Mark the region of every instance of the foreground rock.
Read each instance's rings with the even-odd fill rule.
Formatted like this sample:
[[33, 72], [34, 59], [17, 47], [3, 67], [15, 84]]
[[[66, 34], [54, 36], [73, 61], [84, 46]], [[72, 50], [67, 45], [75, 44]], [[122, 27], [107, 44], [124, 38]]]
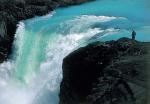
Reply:
[[144, 43], [131, 40], [127, 38], [122, 38], [116, 41], [111, 41], [103, 43], [97, 42], [81, 48], [73, 52], [66, 57], [63, 62], [63, 79], [60, 88], [60, 104], [146, 104], [146, 93], [147, 71], [147, 66], [149, 58], [148, 59], [149, 53], [148, 48], [150, 43]]
[[66, 6], [71, 5], [78, 4], [89, 1], [91, 0], [0, 0], [0, 63], [7, 59], [10, 53], [11, 53], [11, 49], [14, 38], [13, 39], [16, 29], [16, 23], [17, 25], [18, 21], [28, 19], [34, 17], [35, 15], [40, 16], [45, 14], [51, 11], [57, 7]]

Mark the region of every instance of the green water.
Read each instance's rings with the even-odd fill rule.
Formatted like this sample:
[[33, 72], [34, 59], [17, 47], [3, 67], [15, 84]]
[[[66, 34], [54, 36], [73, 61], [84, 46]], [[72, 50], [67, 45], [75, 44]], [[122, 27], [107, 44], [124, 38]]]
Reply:
[[58, 96], [59, 92], [59, 88], [62, 77], [62, 61], [64, 57], [74, 50], [88, 43], [91, 38], [94, 41], [101, 41], [114, 40], [118, 39], [122, 37], [131, 37], [131, 33], [133, 28], [137, 33], [136, 40], [143, 41], [150, 41], [150, 24], [149, 26], [150, 18], [149, 9], [148, 0], [97, 0], [92, 2], [91, 2], [80, 5], [63, 8], [56, 9], [53, 13], [49, 13], [48, 15], [40, 17], [36, 17], [19, 23], [17, 31], [16, 31], [12, 57], [6, 62], [0, 65], [0, 104], [58, 104], [59, 100]]

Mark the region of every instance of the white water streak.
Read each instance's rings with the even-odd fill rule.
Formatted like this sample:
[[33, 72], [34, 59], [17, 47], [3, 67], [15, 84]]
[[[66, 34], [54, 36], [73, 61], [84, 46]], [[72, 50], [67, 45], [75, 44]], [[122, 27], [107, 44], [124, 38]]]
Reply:
[[[91, 28], [91, 24], [93, 24], [99, 22], [106, 22], [122, 17], [117, 17], [97, 16], [91, 16], [83, 15], [85, 16], [78, 17], [73, 20], [62, 23], [59, 25], [61, 26], [56, 29], [56, 33], [52, 33], [54, 34], [52, 35], [56, 37], [51, 37], [51, 35], [49, 35], [49, 39], [44, 39], [47, 40], [47, 46], [45, 52], [45, 57], [46, 57], [45, 61], [39, 63], [40, 69], [39, 73], [32, 75], [34, 74], [28, 74], [32, 76], [31, 77], [29, 76], [24, 78], [31, 78], [25, 86], [22, 84], [14, 81], [18, 80], [16, 76], [16, 78], [11, 78], [9, 72], [13, 71], [21, 70], [19, 69], [14, 70], [14, 65], [15, 67], [14, 63], [19, 62], [22, 60], [20, 56], [24, 54], [23, 53], [22, 51], [24, 47], [23, 43], [25, 42], [24, 37], [26, 37], [25, 33], [26, 31], [25, 24], [22, 22], [19, 23], [17, 31], [15, 37], [15, 41], [14, 43], [15, 47], [13, 57], [13, 61], [4, 62], [4, 63], [0, 65], [0, 70], [3, 74], [4, 75], [0, 75], [0, 104], [57, 104], [59, 100], [58, 96], [59, 92], [59, 88], [62, 77], [62, 61], [64, 57], [74, 50], [78, 48], [81, 44], [85, 42], [96, 34], [105, 31], [98, 28]], [[37, 34], [37, 40], [34, 41], [33, 47], [30, 48], [35, 48], [40, 45], [40, 41], [42, 37], [42, 33], [40, 31], [40, 34]], [[36, 57], [40, 57], [38, 56], [33, 56], [36, 55], [35, 50], [33, 49], [33, 54], [30, 55], [29, 54], [30, 58]], [[32, 65], [33, 67], [37, 64], [35, 63], [29, 63], [27, 64], [32, 64], [27, 67], [28, 68], [32, 69]], [[68, 31], [67, 32], [64, 36], [64, 31]], [[9, 80], [8, 79], [7, 81], [8, 77], [10, 77]], [[35, 21], [33, 22], [37, 22], [39, 21]], [[31, 33], [29, 36], [32, 35]]]

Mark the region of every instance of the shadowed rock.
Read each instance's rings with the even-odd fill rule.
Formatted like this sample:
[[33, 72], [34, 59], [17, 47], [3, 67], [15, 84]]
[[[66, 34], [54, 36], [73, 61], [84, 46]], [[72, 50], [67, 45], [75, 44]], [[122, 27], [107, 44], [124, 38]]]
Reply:
[[[146, 93], [146, 72], [147, 70], [145, 66], [146, 66], [148, 62], [148, 58], [146, 58], [149, 52], [148, 51], [148, 47], [150, 43], [144, 43], [136, 41], [126, 38], [122, 38], [116, 41], [110, 41], [103, 43], [97, 42], [81, 48], [73, 52], [63, 59], [63, 78], [60, 89], [60, 104], [136, 104], [141, 104], [140, 102], [146, 101], [144, 93]], [[137, 90], [140, 89], [140, 91]]]
[[[11, 49], [14, 38], [14, 35], [16, 30], [16, 26], [18, 22], [18, 21], [27, 19], [31, 18], [35, 16], [39, 16], [44, 15], [51, 11], [57, 7], [66, 6], [70, 5], [79, 4], [88, 1], [92, 1], [90, 0], [0, 0], [0, 50], [0, 63], [7, 59], [11, 52]], [[4, 50], [6, 51], [3, 51]]]

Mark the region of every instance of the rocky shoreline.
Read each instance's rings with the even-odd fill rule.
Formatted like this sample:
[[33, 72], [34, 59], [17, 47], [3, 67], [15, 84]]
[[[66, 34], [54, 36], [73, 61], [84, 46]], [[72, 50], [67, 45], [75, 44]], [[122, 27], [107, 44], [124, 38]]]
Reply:
[[14, 35], [17, 27], [15, 26], [17, 25], [19, 21], [24, 20], [31, 18], [32, 18], [35, 16], [41, 16], [46, 14], [54, 9], [58, 7], [62, 7], [72, 5], [80, 4], [91, 0], [55, 0], [0, 0], [0, 63], [7, 59], [9, 56], [11, 52], [11, 49], [14, 38]]
[[63, 63], [63, 79], [61, 83], [60, 90], [60, 104], [146, 104], [146, 93], [147, 89], [146, 85], [148, 77], [147, 73], [148, 69], [147, 67], [149, 60], [149, 50], [150, 42], [140, 42], [132, 40], [128, 38], [122, 38], [115, 41], [110, 41], [102, 43], [98, 42], [93, 43], [84, 47], [82, 47], [71, 53], [66, 57], [64, 58]]

